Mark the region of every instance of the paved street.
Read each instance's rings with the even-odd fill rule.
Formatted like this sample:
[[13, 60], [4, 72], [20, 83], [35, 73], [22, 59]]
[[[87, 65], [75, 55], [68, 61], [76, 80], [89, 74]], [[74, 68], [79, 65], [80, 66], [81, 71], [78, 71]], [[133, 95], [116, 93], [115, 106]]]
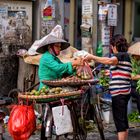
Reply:
[[[106, 140], [117, 140], [116, 130], [114, 125], [113, 120], [114, 119], [110, 118], [110, 123], [108, 124], [104, 124], [104, 132]], [[129, 123], [130, 128], [129, 131], [129, 136], [128, 140], [140, 140], [140, 123]], [[93, 129], [89, 134], [88, 132], [87, 139], [85, 140], [101, 140], [100, 136], [96, 127], [96, 124], [94, 127], [94, 131]], [[34, 135], [31, 136], [29, 140], [40, 140], [40, 131], [36, 131], [34, 134]], [[12, 140], [12, 139], [7, 130], [6, 131], [4, 134], [4, 140]], [[137, 110], [136, 105], [137, 104], [133, 104], [132, 109], [133, 111]], [[67, 140], [63, 137], [62, 136], [60, 140]], [[36, 124], [41, 124], [37, 121], [38, 123]], [[54, 140], [53, 138], [52, 140]]]
[[[137, 125], [133, 124], [130, 124], [129, 136], [128, 140], [140, 140], [140, 124], [139, 127], [137, 123]], [[105, 136], [106, 140], [117, 140], [117, 137], [114, 125], [113, 124], [109, 124], [106, 128], [105, 126]], [[85, 140], [101, 140], [99, 135], [97, 131], [95, 130], [92, 132], [88, 133], [87, 139]], [[40, 140], [40, 132], [38, 131], [36, 132], [35, 133], [35, 134], [31, 136], [29, 140]], [[12, 139], [9, 135], [7, 131], [5, 134], [4, 132], [4, 140], [12, 140]], [[60, 140], [65, 140], [62, 136]]]

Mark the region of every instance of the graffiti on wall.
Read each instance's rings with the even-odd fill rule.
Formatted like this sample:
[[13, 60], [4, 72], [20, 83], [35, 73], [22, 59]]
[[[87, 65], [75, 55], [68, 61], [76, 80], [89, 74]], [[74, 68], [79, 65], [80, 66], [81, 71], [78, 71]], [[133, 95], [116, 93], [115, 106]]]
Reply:
[[[26, 3], [22, 2], [18, 3], [8, 2], [0, 2], [0, 41], [6, 43], [15, 44], [19, 44], [23, 45], [26, 44], [30, 44], [32, 39], [32, 13], [31, 15], [32, 10], [31, 10], [32, 5], [28, 3], [26, 7]], [[30, 11], [29, 9], [30, 6]]]

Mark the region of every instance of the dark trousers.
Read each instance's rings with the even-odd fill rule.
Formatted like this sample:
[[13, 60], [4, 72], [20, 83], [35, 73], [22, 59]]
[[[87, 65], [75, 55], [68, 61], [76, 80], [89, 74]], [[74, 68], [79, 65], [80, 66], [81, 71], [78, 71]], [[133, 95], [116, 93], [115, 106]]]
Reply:
[[127, 108], [128, 102], [130, 98], [130, 94], [128, 95], [120, 95], [122, 94], [112, 97], [112, 109], [114, 121], [117, 131], [117, 132], [121, 132], [125, 131], [129, 128], [127, 114]]

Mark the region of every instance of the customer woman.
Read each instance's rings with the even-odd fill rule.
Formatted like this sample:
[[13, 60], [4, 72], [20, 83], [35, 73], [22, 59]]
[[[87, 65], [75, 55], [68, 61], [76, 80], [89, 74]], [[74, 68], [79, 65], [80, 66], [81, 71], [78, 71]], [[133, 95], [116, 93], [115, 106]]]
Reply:
[[118, 134], [118, 140], [127, 140], [128, 135], [128, 131], [129, 125], [128, 127], [127, 108], [128, 102], [130, 98], [131, 85], [130, 80], [131, 82], [131, 74], [132, 70], [130, 58], [127, 52], [128, 48], [128, 44], [127, 41], [123, 35], [118, 35], [120, 34], [116, 35], [111, 39], [111, 47], [113, 54], [114, 55], [110, 58], [106, 57], [98, 57], [94, 55], [90, 54], [88, 54], [85, 58], [85, 60], [94, 60], [100, 63], [106, 64], [110, 65], [110, 72], [111, 76], [109, 88], [110, 92], [112, 96], [112, 106], [113, 116], [115, 124]]
[[43, 54], [40, 60], [39, 69], [38, 75], [39, 75], [40, 84], [39, 89], [40, 89], [45, 85], [42, 82], [42, 80], [51, 80], [60, 79], [65, 76], [67, 75], [68, 76], [73, 74], [75, 67], [81, 63], [81, 59], [80, 58], [72, 61], [73, 62], [69, 62], [65, 63], [61, 62], [59, 58], [57, 57], [60, 53], [60, 51], [65, 49], [70, 46], [70, 44], [64, 40], [51, 35], [48, 35], [48, 36], [45, 41], [37, 50], [37, 52], [42, 53], [44, 53]]

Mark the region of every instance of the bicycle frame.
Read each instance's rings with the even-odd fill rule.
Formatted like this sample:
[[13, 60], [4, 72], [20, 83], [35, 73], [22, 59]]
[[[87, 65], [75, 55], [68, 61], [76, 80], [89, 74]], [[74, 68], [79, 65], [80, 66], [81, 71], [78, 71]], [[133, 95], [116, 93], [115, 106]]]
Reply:
[[[104, 129], [103, 127], [100, 111], [98, 107], [98, 103], [92, 104], [90, 100], [91, 100], [92, 97], [88, 91], [86, 92], [88, 93], [82, 94], [84, 95], [78, 98], [69, 100], [70, 99], [65, 99], [65, 100], [64, 104], [69, 106], [68, 107], [71, 113], [72, 122], [74, 131], [73, 134], [73, 140], [85, 140], [87, 136], [87, 132], [85, 128], [84, 129], [84, 125], [81, 126], [79, 123], [79, 118], [76, 110], [77, 106], [76, 101], [81, 101], [81, 118], [82, 116], [85, 120], [86, 118], [86, 116], [83, 116], [82, 112], [84, 111], [82, 110], [84, 105], [86, 101], [87, 98], [88, 100], [88, 106], [85, 112], [88, 113], [86, 112], [90, 111], [93, 120], [95, 121], [99, 131], [101, 139], [104, 140], [105, 140], [103, 129]], [[51, 109], [54, 105], [55, 106], [61, 105], [61, 101], [59, 100], [60, 101], [55, 101], [48, 103], [48, 104]], [[46, 127], [42, 126], [43, 128], [41, 130], [41, 140], [47, 139], [47, 137], [45, 137], [45, 128]], [[50, 123], [50, 119], [49, 118], [45, 118], [44, 120], [48, 120]], [[53, 132], [51, 132], [51, 136], [49, 133], [49, 135], [48, 139], [49, 138], [51, 137], [52, 133]], [[60, 136], [56, 136], [56, 139], [60, 138], [58, 137]], [[48, 123], [46, 122], [45, 122], [46, 125]], [[51, 131], [53, 130], [51, 128], [50, 131]], [[42, 122], [44, 123], [44, 121]]]

